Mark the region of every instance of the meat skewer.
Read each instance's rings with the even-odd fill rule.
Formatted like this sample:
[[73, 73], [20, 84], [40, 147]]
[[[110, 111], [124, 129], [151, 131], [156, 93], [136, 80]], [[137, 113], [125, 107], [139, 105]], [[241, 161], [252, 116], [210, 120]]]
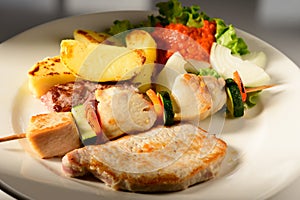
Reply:
[[[0, 143], [3, 142], [27, 138], [35, 152], [38, 152], [39, 156], [43, 158], [47, 158], [57, 156], [61, 156], [71, 150], [78, 148], [82, 145], [79, 134], [70, 112], [50, 112], [52, 113], [38, 115], [32, 117], [27, 133], [14, 134], [0, 138]], [[198, 77], [197, 81], [205, 81], [205, 85], [209, 88], [205, 93], [211, 93], [213, 101], [208, 103], [214, 103], [214, 111], [210, 111], [211, 113], [206, 113], [206, 116], [214, 113], [220, 109], [224, 105], [225, 101], [223, 89], [224, 85], [220, 80], [216, 81], [215, 79], [208, 77], [203, 77], [202, 79]], [[182, 97], [181, 93], [176, 92], [184, 86], [189, 88], [191, 85], [195, 85], [192, 81], [194, 77], [189, 77], [193, 75], [185, 75], [178, 77], [178, 80], [183, 81], [188, 80], [189, 84], [185, 85], [180, 82], [179, 81], [176, 87], [178, 90], [174, 89], [175, 93], [175, 96]], [[128, 92], [134, 94], [132, 89], [121, 87], [112, 86], [105, 88], [98, 89], [97, 99], [101, 97], [99, 92], [109, 91], [112, 90]], [[107, 112], [107, 108], [110, 103], [106, 104], [104, 109], [98, 108], [101, 113], [104, 121], [107, 117], [107, 121], [113, 118], [112, 113]], [[175, 122], [184, 121], [191, 116], [185, 116], [180, 113], [175, 113], [174, 120]], [[265, 89], [275, 86], [273, 85], [266, 85], [261, 87], [247, 88], [246, 93]], [[60, 120], [67, 116], [68, 121], [65, 123]], [[53, 140], [57, 135], [62, 141]], [[117, 134], [112, 131], [110, 134], [117, 136], [122, 134]], [[153, 111], [152, 114], [152, 126], [156, 118], [153, 118]], [[112, 125], [103, 123], [103, 120], [102, 125], [106, 125], [107, 128]], [[149, 127], [144, 130], [135, 130], [141, 132], [152, 127]], [[139, 99], [144, 101], [142, 97], [137, 96]], [[42, 128], [41, 124], [42, 123], [46, 127]], [[198, 95], [198, 98], [202, 98], [202, 95]], [[199, 99], [194, 102], [202, 102]], [[49, 130], [45, 130], [45, 128], [50, 128]], [[102, 98], [102, 103], [105, 102]], [[65, 136], [71, 139], [64, 138]], [[184, 98], [177, 98], [182, 99]]]
[[[130, 89], [130, 87], [111, 86], [109, 87], [103, 88], [96, 90], [98, 91], [96, 97], [101, 99], [102, 104], [106, 102], [106, 100], [109, 95], [108, 95], [103, 99], [100, 94], [107, 92], [111, 90], [120, 92], [121, 91], [131, 94], [128, 96], [132, 96], [134, 89]], [[111, 106], [111, 102], [109, 100], [107, 105], [103, 105], [104, 109], [103, 108], [97, 111], [102, 114], [102, 127], [103, 125], [107, 128], [112, 125], [110, 124], [106, 124], [104, 120], [111, 121], [112, 117], [112, 113], [107, 113], [107, 108]], [[26, 138], [31, 134], [21, 133], [19, 134], [15, 134], [8, 136], [0, 138], [0, 142], [2, 142], [14, 140], [19, 139]], [[208, 86], [210, 90], [210, 87], [215, 88], [213, 87], [219, 88], [218, 91], [220, 90], [221, 91], [224, 86], [223, 84], [218, 85], [220, 84], [213, 80], [206, 78], [204, 79], [208, 79], [205, 83], [209, 83]], [[53, 121], [55, 119], [54, 115], [60, 115], [56, 112], [51, 113], [51, 117], [49, 113], [49, 118], [53, 117]], [[174, 121], [180, 121], [181, 117], [182, 118], [181, 114], [176, 113], [178, 114], [174, 117], [178, 119]], [[144, 101], [142, 97], [137, 94], [139, 98], [133, 99], [136, 103], [137, 99], [141, 99], [138, 102], [142, 100]], [[224, 104], [224, 100], [222, 100], [221, 105], [213, 112], [215, 112]], [[60, 99], [65, 99], [66, 101], [71, 102], [68, 97], [64, 96], [65, 97]], [[122, 134], [115, 134], [112, 130], [112, 133], [106, 133], [109, 134], [115, 135], [117, 136]], [[152, 115], [151, 115], [153, 119], [150, 121], [155, 121], [156, 117], [155, 119], [152, 112], [151, 112]], [[73, 84], [71, 84], [70, 89], [67, 90], [73, 90]], [[53, 90], [57, 91], [55, 88], [57, 88], [60, 86], [55, 86], [51, 91]], [[213, 95], [216, 96], [215, 93], [217, 92], [213, 92]], [[144, 129], [142, 130], [135, 130], [138, 131], [144, 131]], [[214, 82], [213, 86], [209, 86]], [[153, 126], [153, 122], [149, 125]], [[111, 95], [108, 99], [112, 98], [112, 96]], [[70, 102], [69, 104], [69, 108], [71, 106]], [[149, 130], [150, 127], [145, 128]], [[217, 97], [213, 98], [217, 100]], [[137, 128], [141, 127], [145, 127], [143, 126], [140, 126]], [[117, 119], [116, 119], [114, 120], [121, 121]], [[116, 115], [114, 116], [118, 116], [120, 115]], [[122, 121], [126, 121], [128, 120], [124, 120]], [[118, 112], [118, 109], [114, 109], [117, 110]], [[180, 88], [180, 86], [177, 87]], [[209, 93], [209, 91], [206, 92]], [[118, 97], [113, 97], [116, 98]], [[65, 112], [60, 112], [63, 113]]]

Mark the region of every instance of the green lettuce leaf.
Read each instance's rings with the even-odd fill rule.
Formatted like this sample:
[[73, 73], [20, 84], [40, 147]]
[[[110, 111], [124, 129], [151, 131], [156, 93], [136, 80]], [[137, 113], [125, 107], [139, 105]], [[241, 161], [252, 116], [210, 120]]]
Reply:
[[200, 76], [212, 76], [216, 78], [221, 78], [221, 77], [215, 69], [211, 68], [200, 68], [198, 74]]
[[216, 26], [217, 24], [215, 37], [217, 43], [222, 45], [230, 49], [231, 49], [232, 54], [240, 55], [244, 55], [248, 53], [249, 53], [249, 51], [247, 45], [242, 38], [237, 37], [236, 32], [233, 26], [232, 25], [228, 25], [228, 27], [225, 23], [224, 20], [217, 18], [215, 18]]
[[200, 11], [200, 7], [196, 5], [188, 7], [184, 7], [178, 0], [168, 0], [170, 1], [157, 3], [156, 5], [159, 9], [159, 16], [157, 16], [158, 21], [163, 25], [167, 25], [171, 23], [179, 23], [192, 27], [200, 27], [203, 25], [203, 21], [204, 19], [209, 20], [210, 18], [203, 12], [198, 12]]
[[161, 2], [156, 4], [156, 7], [158, 7], [160, 15], [160, 20], [164, 25], [170, 23], [175, 23], [180, 20], [182, 14], [183, 8], [181, 4], [181, 3], [176, 0], [170, 0], [167, 2]]
[[119, 21], [121, 20], [116, 20], [115, 22], [114, 20], [114, 25], [112, 25], [108, 31], [109, 34], [111, 35], [115, 35], [128, 30], [135, 28], [135, 27], [129, 20], [125, 20]]
[[248, 108], [254, 107], [257, 103], [258, 102], [259, 94], [262, 92], [260, 91], [256, 91], [258, 92], [253, 92], [247, 93], [247, 100], [246, 98], [245, 106]]

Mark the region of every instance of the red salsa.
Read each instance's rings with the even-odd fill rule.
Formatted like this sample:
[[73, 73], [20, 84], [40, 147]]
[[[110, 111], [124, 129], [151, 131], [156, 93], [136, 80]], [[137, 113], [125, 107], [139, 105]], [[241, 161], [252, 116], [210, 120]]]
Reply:
[[189, 27], [182, 24], [170, 24], [164, 27], [158, 25], [152, 34], [153, 38], [156, 40], [158, 48], [158, 63], [164, 64], [171, 55], [176, 52], [180, 52], [183, 57], [187, 59], [193, 59], [205, 61], [209, 61], [209, 55], [212, 44], [215, 40], [216, 27], [216, 23], [205, 20], [201, 28]]

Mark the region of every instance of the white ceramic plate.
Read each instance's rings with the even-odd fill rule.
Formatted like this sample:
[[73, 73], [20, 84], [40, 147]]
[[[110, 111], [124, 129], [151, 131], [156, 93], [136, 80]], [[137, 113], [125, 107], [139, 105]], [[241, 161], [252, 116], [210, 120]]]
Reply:
[[[184, 191], [164, 194], [142, 194], [114, 191], [99, 182], [66, 178], [61, 172], [59, 159], [49, 160], [36, 159], [25, 153], [18, 141], [14, 141], [0, 144], [0, 156], [1, 160], [0, 171], [1, 185], [13, 193], [17, 193], [33, 199], [100, 199], [231, 199], [264, 199], [271, 196], [288, 185], [300, 175], [300, 148], [299, 144], [300, 138], [298, 128], [300, 108], [299, 104], [300, 100], [300, 75], [299, 68], [285, 56], [270, 45], [242, 31], [238, 31], [239, 35], [243, 37], [253, 51], [264, 51], [268, 57], [267, 73], [271, 76], [273, 83], [280, 84], [277, 87], [264, 91], [256, 108], [252, 109], [242, 119], [226, 120], [221, 136], [229, 145], [229, 150], [220, 176], [215, 179], [192, 187]], [[0, 136], [15, 132], [24, 132], [30, 115], [45, 112], [39, 101], [31, 97], [26, 87], [27, 71], [34, 63], [45, 57], [58, 55], [60, 40], [64, 38], [71, 38], [73, 30], [79, 28], [97, 30], [102, 30], [108, 27], [117, 19], [129, 19], [134, 22], [144, 19], [150, 13], [142, 12], [110, 12], [73, 17], [55, 21], [37, 27], [27, 31], [5, 42], [0, 45], [0, 74], [1, 108], [0, 117], [1, 129]]]

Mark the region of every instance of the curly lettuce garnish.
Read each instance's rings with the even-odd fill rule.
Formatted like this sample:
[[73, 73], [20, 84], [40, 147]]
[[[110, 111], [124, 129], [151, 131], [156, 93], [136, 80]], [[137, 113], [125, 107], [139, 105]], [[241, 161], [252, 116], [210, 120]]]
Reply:
[[216, 18], [214, 20], [216, 23], [216, 32], [215, 36], [216, 40], [217, 43], [230, 49], [232, 54], [240, 55], [244, 55], [249, 53], [249, 51], [247, 45], [242, 38], [237, 37], [236, 32], [233, 26], [232, 25], [228, 25], [228, 27], [225, 23], [224, 20]]
[[259, 95], [261, 92], [262, 91], [257, 91], [255, 92], [247, 93], [247, 98], [245, 104], [245, 105], [247, 108], [251, 108], [255, 106], [257, 104]]
[[209, 20], [210, 18], [203, 12], [198, 12], [200, 11], [200, 7], [196, 5], [195, 5], [188, 7], [182, 6], [182, 4], [177, 0], [170, 0], [167, 2], [161, 2], [156, 4], [156, 5], [159, 9], [160, 14], [157, 18], [159, 22], [163, 25], [167, 25], [171, 23], [180, 23], [186, 25], [186, 26], [197, 27], [197, 28], [202, 27], [203, 23], [201, 22], [204, 20]]
[[114, 20], [113, 27], [112, 25], [108, 31], [109, 34], [111, 35], [115, 35], [128, 30], [135, 28], [135, 27], [129, 20], [125, 20], [119, 21], [121, 20], [116, 20], [115, 22]]
[[200, 68], [198, 74], [200, 76], [212, 76], [216, 78], [221, 78], [221, 77], [215, 69], [211, 68]]

